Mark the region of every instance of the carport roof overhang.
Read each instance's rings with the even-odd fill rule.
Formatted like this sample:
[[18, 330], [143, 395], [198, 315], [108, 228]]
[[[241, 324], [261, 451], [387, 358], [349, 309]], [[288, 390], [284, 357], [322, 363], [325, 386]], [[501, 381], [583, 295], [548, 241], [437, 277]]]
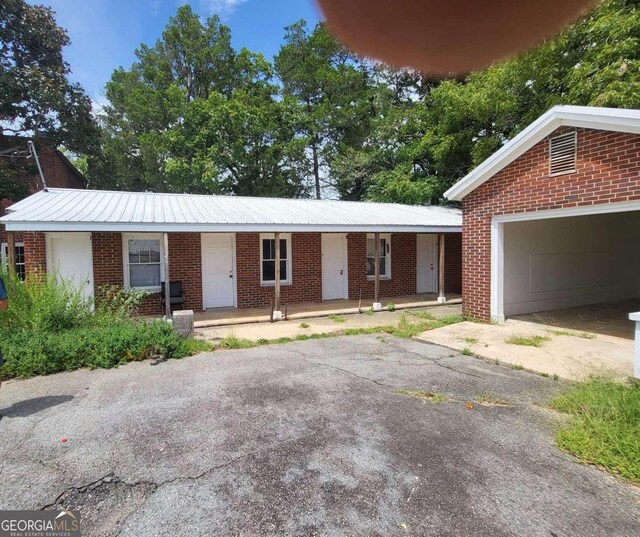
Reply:
[[640, 110], [618, 109], [594, 107], [558, 105], [552, 108], [527, 127], [453, 186], [443, 195], [450, 200], [460, 201], [465, 197], [531, 148], [561, 126], [640, 134]]
[[462, 232], [462, 218], [460, 209], [432, 206], [412, 206], [397, 204], [334, 201], [177, 194], [166, 194], [60, 189], [48, 189], [11, 206], [0, 222], [6, 226], [7, 231], [130, 232], [340, 232], [421, 233]]

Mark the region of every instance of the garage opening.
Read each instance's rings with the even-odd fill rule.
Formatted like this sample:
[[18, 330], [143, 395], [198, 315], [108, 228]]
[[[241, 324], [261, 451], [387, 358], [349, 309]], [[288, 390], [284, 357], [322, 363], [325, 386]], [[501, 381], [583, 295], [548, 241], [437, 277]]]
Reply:
[[502, 265], [502, 304], [495, 304], [497, 311], [502, 310], [502, 318], [519, 316], [534, 321], [629, 338], [633, 338], [633, 325], [627, 318], [628, 313], [640, 310], [640, 211], [622, 212], [507, 222], [501, 223], [502, 259], [494, 260]]

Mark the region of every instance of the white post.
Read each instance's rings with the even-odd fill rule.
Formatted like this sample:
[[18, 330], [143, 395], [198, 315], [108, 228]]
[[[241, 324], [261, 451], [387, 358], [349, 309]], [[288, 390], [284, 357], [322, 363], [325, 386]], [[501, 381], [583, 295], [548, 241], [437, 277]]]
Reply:
[[280, 264], [281, 260], [280, 251], [280, 233], [275, 233], [275, 238], [274, 242], [275, 248], [275, 271], [274, 292], [275, 296], [273, 318], [275, 320], [281, 320], [283, 316], [280, 305], [280, 283], [281, 275]]
[[445, 236], [442, 232], [438, 236], [438, 296], [437, 301], [441, 304], [446, 304], [445, 287]]
[[380, 302], [380, 235], [377, 231], [374, 235], [375, 246], [374, 253], [374, 302], [372, 307], [373, 311], [382, 311], [382, 305]]
[[635, 322], [635, 346], [634, 350], [633, 371], [634, 377], [640, 379], [640, 312], [629, 313], [629, 319]]

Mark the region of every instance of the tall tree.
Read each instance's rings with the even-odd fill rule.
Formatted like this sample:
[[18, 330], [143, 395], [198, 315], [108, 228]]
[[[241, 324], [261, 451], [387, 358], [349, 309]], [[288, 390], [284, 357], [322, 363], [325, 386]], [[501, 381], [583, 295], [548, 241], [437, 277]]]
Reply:
[[63, 58], [62, 50], [69, 42], [67, 32], [56, 24], [53, 11], [43, 6], [33, 6], [22, 0], [4, 0], [0, 5], [0, 124], [4, 133], [42, 136], [76, 151], [90, 151], [97, 140], [94, 122], [91, 116], [91, 102], [81, 87], [69, 81], [70, 68]]
[[[640, 3], [636, 0], [608, 0], [598, 5], [593, 11], [551, 40], [521, 56], [469, 75], [463, 80], [449, 80], [427, 88], [423, 95], [412, 103], [401, 99], [391, 100], [390, 106], [379, 108], [369, 143], [346, 162], [346, 184], [359, 185], [364, 197], [381, 201], [400, 201], [410, 203], [443, 203], [443, 192], [553, 105], [566, 104], [636, 108], [640, 107]], [[363, 161], [369, 174], [364, 182], [357, 174]], [[383, 87], [393, 88], [388, 79]]]
[[294, 173], [289, 156], [296, 148], [288, 142], [294, 137], [287, 108], [277, 97], [277, 88], [272, 81], [272, 67], [264, 57], [244, 49], [236, 52], [231, 45], [230, 31], [215, 15], [203, 22], [188, 5], [179, 8], [154, 47], [143, 45], [136, 51], [137, 60], [128, 71], [122, 68], [115, 71], [107, 86], [108, 105], [103, 120], [103, 152], [101, 157], [89, 161], [89, 178], [95, 186], [142, 190], [294, 196], [304, 194], [298, 174]]
[[316, 198], [320, 199], [323, 183], [335, 186], [333, 179], [333, 161], [341, 150], [359, 145], [368, 131], [368, 124], [371, 113], [367, 73], [359, 59], [336, 41], [321, 22], [309, 33], [305, 20], [301, 20], [286, 28], [285, 41], [275, 59], [276, 72], [281, 82], [284, 99], [298, 110], [297, 135], [305, 146], [304, 158], [300, 166], [312, 179]]

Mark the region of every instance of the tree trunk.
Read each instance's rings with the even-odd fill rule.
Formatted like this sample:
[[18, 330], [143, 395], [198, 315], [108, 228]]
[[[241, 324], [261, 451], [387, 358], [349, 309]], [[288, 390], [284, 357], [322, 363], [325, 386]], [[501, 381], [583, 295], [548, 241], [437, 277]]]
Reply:
[[320, 181], [319, 170], [319, 166], [317, 150], [317, 135], [314, 135], [314, 139], [312, 144], [313, 166], [313, 171], [315, 183], [316, 197], [317, 199], [321, 199]]

